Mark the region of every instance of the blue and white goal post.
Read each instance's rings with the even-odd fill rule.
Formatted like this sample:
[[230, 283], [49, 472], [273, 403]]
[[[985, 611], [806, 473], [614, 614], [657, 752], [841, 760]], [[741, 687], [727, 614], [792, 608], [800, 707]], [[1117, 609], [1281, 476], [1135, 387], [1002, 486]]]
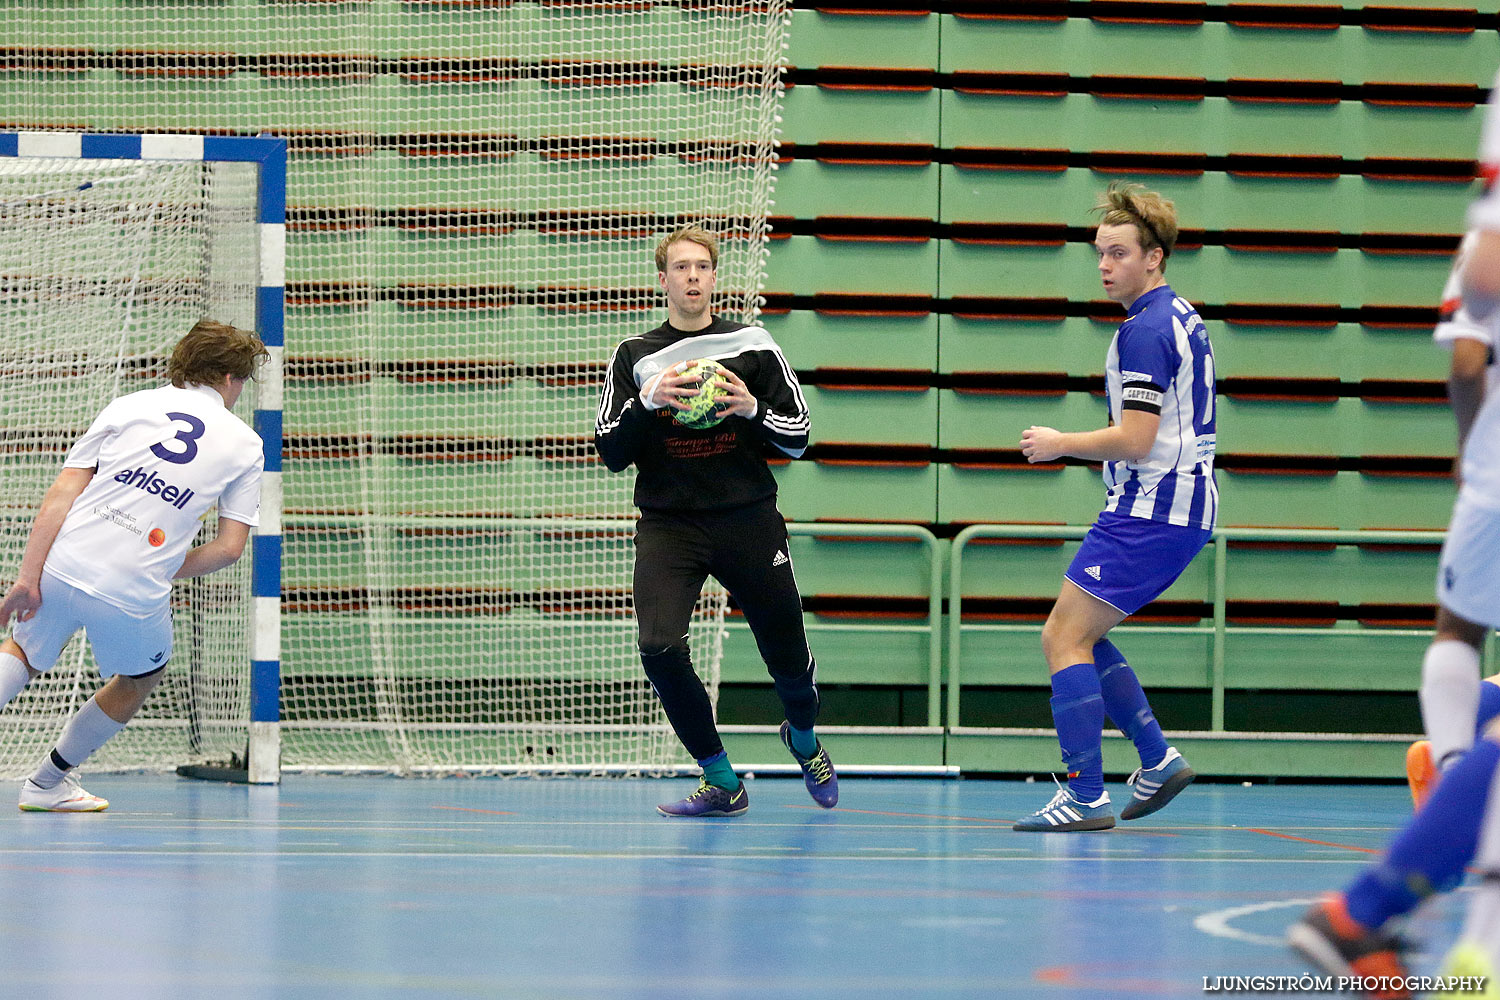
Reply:
[[[25, 285], [3, 273], [12, 300], [0, 306], [41, 328], [47, 314], [81, 301], [73, 326], [102, 326], [101, 317], [118, 317], [120, 356], [113, 360], [116, 387], [142, 354], [159, 358], [191, 324], [192, 311], [241, 326], [251, 321], [271, 355], [258, 374], [252, 424], [265, 445], [259, 525], [253, 537], [247, 588], [243, 563], [207, 578], [200, 589], [174, 598], [174, 609], [190, 606], [194, 647], [189, 662], [215, 672], [201, 685], [179, 666], [162, 681], [184, 686], [167, 699], [159, 692], [127, 730], [140, 729], [136, 742], [119, 740], [128, 755], [108, 759], [107, 766], [169, 768], [195, 756], [228, 755], [227, 763], [178, 767], [179, 773], [262, 784], [280, 781], [282, 486], [286, 166], [286, 140], [272, 137], [0, 131], [0, 165], [15, 175], [52, 172], [51, 179], [32, 181], [34, 193], [21, 199], [34, 214], [24, 238], [43, 250], [19, 257], [4, 270], [34, 268]], [[177, 227], [174, 231], [138, 236], [153, 261], [147, 269], [134, 264], [135, 281], [111, 279], [108, 287], [131, 285], [125, 292], [106, 292], [104, 278], [79, 293], [78, 284], [90, 280], [89, 251], [32, 266], [27, 261], [47, 258], [52, 246], [97, 215], [106, 234], [136, 223], [120, 220], [143, 203], [175, 210], [150, 210], [145, 229]], [[158, 259], [190, 258], [175, 275], [140, 274], [159, 267]], [[92, 189], [86, 197], [107, 199], [67, 211], [59, 207], [67, 196]], [[159, 714], [186, 700], [193, 718], [165, 718]], [[154, 188], [149, 174], [183, 174]], [[201, 204], [186, 205], [196, 187], [205, 190]], [[92, 360], [87, 344], [70, 366]], [[50, 462], [55, 476], [56, 456], [48, 453], [32, 463]], [[179, 650], [188, 626], [178, 621]], [[93, 329], [96, 342], [115, 331]], [[157, 249], [165, 239], [174, 252]]]

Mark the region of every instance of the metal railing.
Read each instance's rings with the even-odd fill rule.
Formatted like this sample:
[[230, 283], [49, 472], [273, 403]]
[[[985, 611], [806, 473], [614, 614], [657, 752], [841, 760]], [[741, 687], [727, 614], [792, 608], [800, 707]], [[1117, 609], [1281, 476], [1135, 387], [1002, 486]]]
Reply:
[[[927, 687], [928, 693], [928, 726], [941, 726], [942, 690], [942, 549], [936, 536], [922, 525], [795, 522], [786, 524], [790, 536], [898, 539], [917, 541], [924, 547], [927, 563], [927, 611], [923, 624], [860, 624], [808, 623], [809, 632], [859, 631], [878, 634], [925, 633], [928, 637]], [[293, 527], [344, 527], [353, 522], [366, 521], [389, 527], [432, 529], [459, 526], [466, 529], [578, 531], [634, 532], [635, 519], [531, 518], [478, 517], [466, 518], [415, 515], [347, 516], [338, 515], [288, 514], [284, 521]]]
[[935, 535], [927, 528], [917, 525], [789, 522], [787, 526], [789, 535], [893, 539], [911, 539], [921, 542], [925, 548], [928, 560], [928, 603], [925, 625], [902, 625], [887, 623], [876, 625], [859, 625], [823, 623], [809, 623], [808, 631], [858, 631], [882, 633], [906, 633], [926, 631], [928, 635], [927, 726], [934, 727], [942, 726], [942, 652], [941, 631], [943, 594], [941, 584], [942, 550]]
[[[1232, 541], [1326, 544], [1440, 544], [1445, 536], [1443, 531], [1335, 530], [1258, 528], [1219, 528], [1214, 531], [1209, 547], [1214, 561], [1211, 591], [1212, 623], [1195, 625], [1134, 625], [1129, 628], [1135, 634], [1205, 635], [1210, 639], [1209, 685], [1211, 693], [1211, 729], [1224, 730], [1225, 674], [1226, 634], [1336, 637], [1349, 636], [1419, 637], [1432, 635], [1432, 629], [1387, 628], [1368, 630], [1345, 627], [1238, 626], [1230, 628], [1227, 621], [1228, 544]], [[1083, 526], [975, 525], [963, 529], [953, 540], [950, 559], [947, 658], [947, 725], [951, 728], [960, 726], [961, 662], [961, 639], [964, 632], [1041, 632], [1040, 624], [1006, 625], [962, 622], [962, 579], [964, 550], [970, 541], [980, 538], [1081, 540], [1089, 529]], [[1493, 660], [1492, 644], [1486, 648], [1486, 663]]]
[[[961, 725], [962, 643], [965, 633], [1041, 633], [1041, 623], [1004, 624], [963, 621], [964, 552], [977, 539], [1048, 540], [1079, 540], [1089, 531], [1087, 526], [980, 524], [966, 527], [953, 538], [948, 559], [947, 586], [943, 586], [943, 545], [928, 527], [912, 524], [829, 522], [789, 522], [786, 527], [791, 536], [918, 541], [923, 547], [927, 570], [927, 609], [921, 624], [809, 622], [808, 631], [927, 635], [927, 725], [936, 728], [945, 724], [950, 728]], [[1129, 625], [1134, 634], [1205, 636], [1209, 642], [1207, 674], [1211, 698], [1211, 729], [1224, 729], [1226, 676], [1225, 651], [1229, 634], [1325, 637], [1427, 637], [1432, 629], [1228, 625], [1226, 610], [1230, 541], [1352, 545], [1363, 544], [1438, 545], [1446, 535], [1443, 531], [1335, 530], [1259, 528], [1219, 528], [1208, 545], [1213, 562], [1209, 601], [1212, 607], [1212, 621], [1193, 625]], [[388, 526], [437, 527], [460, 523], [467, 528], [633, 531], [634, 520], [545, 518], [453, 518], [396, 515], [374, 519]], [[305, 526], [347, 523], [351, 518], [293, 514], [286, 517], [287, 524]], [[1493, 673], [1495, 646], [1493, 635], [1485, 646], [1485, 674]], [[943, 600], [948, 600], [945, 642]]]

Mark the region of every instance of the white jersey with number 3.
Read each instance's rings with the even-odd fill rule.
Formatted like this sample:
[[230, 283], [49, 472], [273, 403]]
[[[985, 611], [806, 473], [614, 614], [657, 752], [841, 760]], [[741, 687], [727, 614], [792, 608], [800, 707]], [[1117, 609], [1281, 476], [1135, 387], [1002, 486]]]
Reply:
[[155, 610], [169, 597], [171, 582], [198, 533], [202, 518], [218, 503], [218, 516], [255, 526], [258, 522], [260, 481], [264, 458], [260, 436], [224, 406], [223, 398], [210, 386], [166, 386], [125, 395], [111, 402], [67, 453], [66, 468], [96, 468], [95, 475], [73, 504], [48, 555], [44, 569], [74, 587], [133, 613], [142, 614]]
[[1476, 416], [1461, 458], [1462, 493], [1470, 500], [1490, 509], [1500, 509], [1500, 391], [1500, 367], [1495, 364], [1496, 331], [1500, 323], [1500, 311], [1482, 323], [1475, 321], [1463, 306], [1461, 298], [1461, 273], [1474, 244], [1475, 234], [1472, 230], [1461, 243], [1444, 289], [1439, 322], [1434, 330], [1434, 341], [1452, 351], [1455, 340], [1468, 339], [1487, 345], [1490, 353], [1486, 374], [1484, 402]]

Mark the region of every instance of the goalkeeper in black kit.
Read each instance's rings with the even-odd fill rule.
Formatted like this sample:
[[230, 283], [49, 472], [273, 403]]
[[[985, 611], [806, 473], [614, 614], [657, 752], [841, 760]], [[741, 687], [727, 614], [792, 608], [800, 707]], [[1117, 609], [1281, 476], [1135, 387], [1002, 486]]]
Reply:
[[[744, 613], [786, 712], [780, 737], [801, 767], [808, 790], [819, 805], [829, 809], [837, 803], [837, 779], [829, 755], [813, 731], [819, 707], [815, 662], [806, 640], [784, 519], [775, 505], [776, 483], [764, 458], [767, 444], [795, 458], [805, 450], [811, 421], [797, 376], [764, 328], [729, 321], [710, 312], [718, 259], [717, 238], [694, 224], [668, 234], [655, 249], [655, 264], [668, 306], [668, 322], [618, 345], [603, 383], [595, 432], [595, 447], [612, 473], [636, 465], [635, 503], [639, 507], [633, 589], [640, 655], [647, 675], [679, 739], [704, 770], [699, 788], [682, 800], [657, 806], [662, 815], [688, 817], [737, 816], [748, 810], [748, 797], [723, 748], [705, 687], [693, 668], [688, 640], [691, 615], [705, 581], [710, 574], [728, 590]], [[673, 415], [686, 412], [700, 389], [701, 375], [688, 369], [705, 360], [717, 362], [718, 420], [703, 428], [687, 427]]]

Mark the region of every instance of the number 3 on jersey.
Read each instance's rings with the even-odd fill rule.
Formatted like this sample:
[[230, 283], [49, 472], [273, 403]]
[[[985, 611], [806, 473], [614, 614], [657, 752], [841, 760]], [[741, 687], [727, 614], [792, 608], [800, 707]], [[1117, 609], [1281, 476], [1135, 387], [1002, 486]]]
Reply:
[[168, 412], [166, 415], [169, 419], [187, 424], [188, 430], [179, 429], [172, 441], [181, 442], [181, 450], [172, 450], [166, 447], [166, 442], [151, 445], [150, 451], [160, 459], [175, 464], [187, 464], [196, 457], [198, 449], [198, 439], [206, 432], [206, 425], [194, 415], [178, 412]]

